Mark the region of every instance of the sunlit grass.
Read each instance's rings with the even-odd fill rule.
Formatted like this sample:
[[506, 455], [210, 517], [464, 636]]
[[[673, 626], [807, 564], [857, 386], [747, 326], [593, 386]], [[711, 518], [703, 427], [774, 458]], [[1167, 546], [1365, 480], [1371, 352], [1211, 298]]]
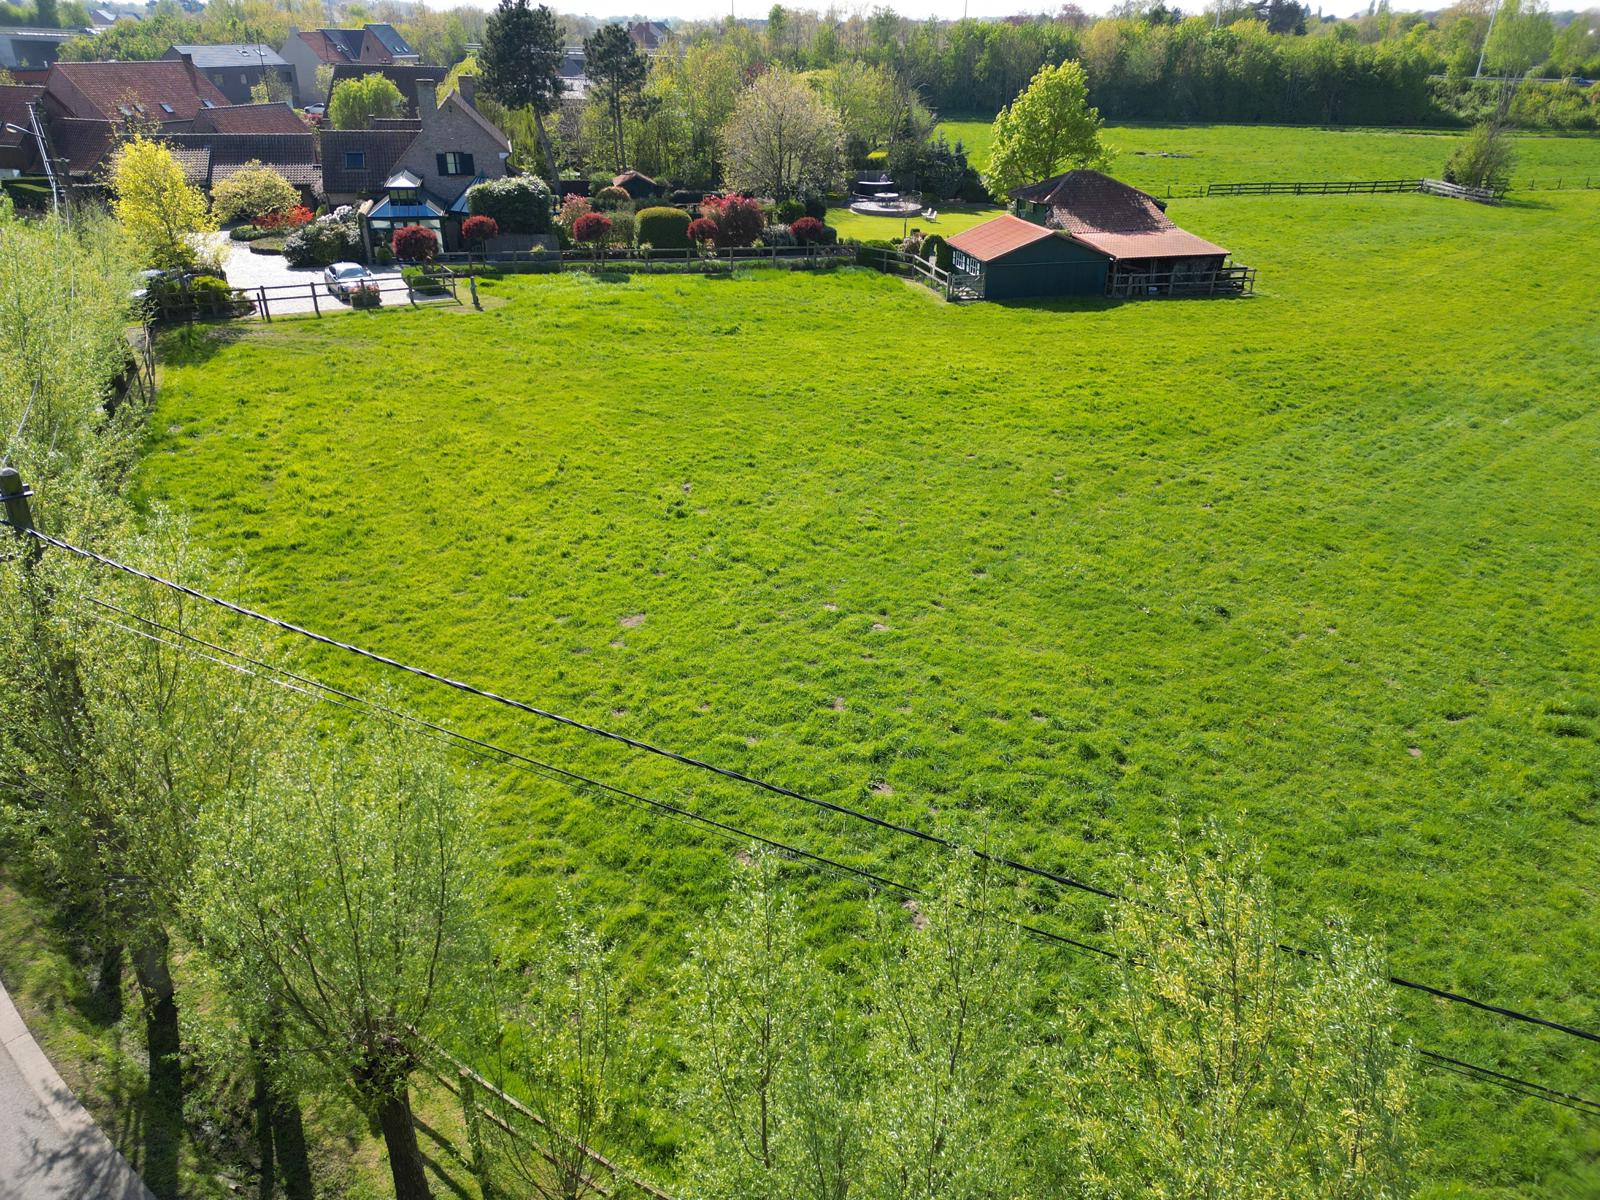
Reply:
[[[1551, 266], [1600, 261], [1600, 195], [1563, 194], [1498, 209], [1417, 196], [1173, 201], [1173, 217], [1262, 270], [1253, 300], [947, 306], [916, 286], [866, 272], [697, 278], [522, 277], [485, 285], [492, 310], [389, 311], [275, 325], [168, 367], [140, 494], [190, 505], [207, 540], [249, 556], [248, 602], [440, 671], [918, 825], [982, 810], [1018, 854], [1094, 879], [1210, 819], [1255, 839], [1306, 937], [1330, 909], [1389, 936], [1395, 970], [1592, 1028], [1598, 1024], [1596, 765], [1600, 732], [1600, 544], [1595, 538], [1600, 336], [1591, 274]], [[502, 919], [532, 939], [560, 881], [624, 949], [635, 982], [657, 982], [723, 888], [730, 847], [607, 802], [495, 768]], [[1433, 1196], [1591, 1195], [1600, 1140], [1571, 1113], [1438, 1075], [1422, 1081]], [[914, 879], [926, 869], [926, 850], [433, 688], [405, 692], [427, 714], [533, 753]], [[1600, 1066], [1566, 1040], [1402, 995], [1407, 1031], [1436, 1048], [1592, 1095]], [[824, 943], [851, 923], [854, 891], [823, 880], [808, 918]], [[1093, 937], [1098, 905], [1040, 893], [1042, 922]], [[370, 671], [287, 643], [280, 649], [360, 690], [375, 686]], [[1094, 995], [1097, 967], [1062, 961], [1064, 1003]]]

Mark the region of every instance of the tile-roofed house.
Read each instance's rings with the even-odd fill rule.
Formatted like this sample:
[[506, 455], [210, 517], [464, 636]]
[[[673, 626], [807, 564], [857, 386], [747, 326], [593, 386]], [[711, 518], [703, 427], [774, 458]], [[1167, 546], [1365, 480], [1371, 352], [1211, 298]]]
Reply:
[[32, 174], [41, 170], [36, 140], [29, 132], [13, 132], [5, 127], [12, 126], [24, 131], [32, 130], [31, 108], [43, 94], [43, 86], [17, 85], [0, 85], [0, 171], [10, 170], [23, 174]]
[[95, 118], [81, 118], [52, 116], [47, 124], [47, 135], [51, 153], [68, 176], [91, 177], [98, 175], [105, 160], [115, 144], [117, 127], [112, 121]]
[[109, 121], [140, 120], [160, 124], [191, 123], [203, 107], [227, 105], [227, 97], [185, 60], [154, 60], [130, 62], [56, 62], [46, 79], [45, 106], [55, 116]]
[[433, 65], [393, 64], [353, 64], [335, 65], [325, 102], [331, 102], [332, 91], [342, 82], [375, 73], [382, 74], [395, 84], [404, 99], [406, 116], [415, 117], [419, 114], [416, 101], [418, 82], [425, 80], [437, 84], [449, 75], [449, 67]]
[[197, 115], [194, 125], [195, 132], [208, 132], [246, 134], [308, 134], [308, 127], [287, 102], [233, 105], [204, 109]]
[[477, 111], [474, 103], [475, 79], [463, 75], [458, 88], [437, 104], [435, 80], [422, 74], [414, 81], [415, 129], [324, 130], [320, 136], [325, 193], [332, 204], [360, 201], [362, 228], [369, 245], [387, 244], [395, 227], [416, 222], [435, 230], [447, 250], [459, 245], [459, 224], [465, 213], [464, 195], [473, 184], [506, 176], [511, 144], [504, 133]]
[[302, 126], [298, 133], [243, 133], [193, 132], [169, 134], [163, 137], [187, 171], [203, 169], [203, 175], [190, 181], [208, 190], [240, 169], [254, 165], [269, 166], [307, 194], [322, 190], [322, 173], [319, 165], [316, 134]]
[[251, 102], [253, 88], [265, 81], [276, 80], [287, 90], [293, 87], [293, 69], [272, 47], [260, 43], [240, 44], [211, 45], [189, 44], [171, 46], [163, 57], [167, 60], [186, 60], [192, 63], [197, 71], [223, 92], [230, 103], [240, 104]]
[[1164, 258], [1186, 256], [1226, 256], [1226, 250], [1179, 228], [1165, 213], [1162, 201], [1097, 171], [1080, 168], [1009, 192], [1019, 213], [1059, 229], [1116, 260]]
[[1008, 213], [954, 235], [947, 240], [951, 248], [986, 261], [1006, 255], [1021, 248], [1055, 236], [1052, 230], [1009, 214]]
[[670, 37], [671, 32], [668, 26], [658, 21], [639, 21], [629, 25], [626, 32], [637, 48], [646, 52], [654, 52]]
[[332, 203], [348, 203], [377, 190], [391, 174], [395, 163], [418, 136], [418, 131], [409, 129], [359, 130], [318, 130], [324, 189]]
[[[420, 56], [409, 44], [393, 25], [386, 23], [369, 23], [364, 28], [364, 34], [377, 42], [391, 62], [399, 64], [420, 64]], [[364, 49], [366, 45], [365, 38], [363, 44]]]

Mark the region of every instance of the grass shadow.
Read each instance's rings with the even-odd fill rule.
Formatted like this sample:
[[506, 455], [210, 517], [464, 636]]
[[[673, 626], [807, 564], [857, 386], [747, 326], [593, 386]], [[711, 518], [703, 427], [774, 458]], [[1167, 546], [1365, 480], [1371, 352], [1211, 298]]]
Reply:
[[159, 331], [156, 336], [157, 359], [161, 364], [185, 366], [204, 364], [222, 349], [249, 335], [251, 328], [235, 322], [231, 323], [200, 323], [171, 326]]

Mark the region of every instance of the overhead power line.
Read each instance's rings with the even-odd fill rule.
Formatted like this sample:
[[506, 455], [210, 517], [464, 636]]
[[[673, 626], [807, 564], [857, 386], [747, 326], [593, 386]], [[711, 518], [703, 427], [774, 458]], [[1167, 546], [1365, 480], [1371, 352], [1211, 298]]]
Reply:
[[[548, 763], [234, 650], [93, 597], [95, 605], [183, 640], [238, 660], [231, 662], [106, 618], [97, 619], [119, 630], [169, 646], [225, 668], [284, 687], [293, 692], [357, 713], [364, 709], [423, 728], [440, 741], [467, 752], [483, 751], [503, 758], [512, 766], [574, 786], [592, 788], [644, 809], [696, 823], [739, 845], [759, 844], [805, 864], [866, 883], [873, 890], [882, 889], [920, 899], [926, 890], [710, 817], [680, 805], [651, 797]], [[1471, 1080], [1563, 1107], [1600, 1120], [1600, 1102], [1427, 1049], [1411, 1047], [1428, 1066]], [[990, 911], [962, 905], [963, 910], [1002, 921], [1038, 940], [1113, 961], [1125, 961], [1120, 953]]]
[[[36, 528], [11, 526], [47, 545], [315, 642], [397, 670], [573, 729], [829, 811], [951, 850], [964, 849], [985, 861], [1118, 902], [1130, 902], [1127, 896], [1026, 862], [960, 845], [950, 839], [805, 793], [497, 693], [323, 634], [154, 574], [52, 536]], [[1594, 1043], [1600, 1043], [1600, 1034], [1572, 1025], [1485, 1001], [1393, 974], [1386, 977], [1389, 984]], [[1310, 951], [1286, 945], [1279, 948], [1300, 955], [1312, 955]]]

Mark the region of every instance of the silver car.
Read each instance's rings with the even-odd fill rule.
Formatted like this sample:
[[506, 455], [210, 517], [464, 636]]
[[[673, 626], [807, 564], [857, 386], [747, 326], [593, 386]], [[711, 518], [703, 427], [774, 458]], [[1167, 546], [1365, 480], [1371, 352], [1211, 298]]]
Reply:
[[375, 277], [364, 265], [348, 262], [338, 262], [327, 267], [324, 273], [325, 286], [330, 294], [342, 299], [347, 298], [351, 292], [364, 285], [375, 283]]

